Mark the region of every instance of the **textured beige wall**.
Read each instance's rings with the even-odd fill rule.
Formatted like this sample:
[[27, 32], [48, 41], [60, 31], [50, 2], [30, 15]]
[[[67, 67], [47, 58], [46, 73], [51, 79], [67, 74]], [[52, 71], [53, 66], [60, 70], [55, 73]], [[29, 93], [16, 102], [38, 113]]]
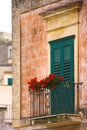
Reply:
[[0, 104], [3, 105], [1, 104], [7, 105], [11, 104], [12, 106], [12, 86], [0, 86]]
[[12, 86], [0, 86], [0, 108], [4, 108], [5, 110], [5, 118], [4, 116], [5, 119], [6, 124], [7, 123], [11, 123], [12, 121]]

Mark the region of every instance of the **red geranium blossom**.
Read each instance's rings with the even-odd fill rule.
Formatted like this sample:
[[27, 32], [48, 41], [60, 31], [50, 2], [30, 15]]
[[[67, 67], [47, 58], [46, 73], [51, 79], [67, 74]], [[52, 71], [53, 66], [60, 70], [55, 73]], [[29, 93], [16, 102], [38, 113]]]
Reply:
[[63, 80], [63, 76], [59, 76], [61, 82]]
[[32, 79], [28, 82], [29, 91], [39, 91], [45, 88], [48, 89], [56, 88], [57, 86], [60, 82], [61, 81], [63, 80], [63, 77], [61, 76], [58, 77], [57, 75], [53, 74], [49, 74], [49, 76], [44, 79], [43, 79], [39, 81], [38, 82], [36, 77]]

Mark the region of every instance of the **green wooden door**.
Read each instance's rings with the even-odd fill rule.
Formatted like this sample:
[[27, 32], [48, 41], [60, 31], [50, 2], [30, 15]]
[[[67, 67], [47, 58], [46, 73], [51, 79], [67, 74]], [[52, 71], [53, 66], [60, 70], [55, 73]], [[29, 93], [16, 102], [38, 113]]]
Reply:
[[64, 78], [64, 82], [65, 81], [71, 82], [71, 87], [69, 88], [66, 86], [65, 88], [63, 83], [61, 83], [56, 89], [52, 90], [51, 91], [51, 114], [66, 113], [74, 113], [74, 84], [73, 86], [74, 80], [74, 36], [70, 36], [65, 38], [64, 38], [53, 41], [50, 42], [51, 52], [51, 73], [54, 73], [58, 75], [59, 77], [61, 74]]

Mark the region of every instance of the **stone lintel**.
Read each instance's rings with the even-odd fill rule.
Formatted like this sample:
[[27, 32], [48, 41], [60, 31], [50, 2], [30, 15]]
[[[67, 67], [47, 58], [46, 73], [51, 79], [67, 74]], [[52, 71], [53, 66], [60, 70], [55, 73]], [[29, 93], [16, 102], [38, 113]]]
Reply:
[[45, 20], [47, 20], [57, 16], [58, 18], [58, 16], [62, 16], [68, 13], [75, 12], [79, 12], [79, 10], [80, 10], [82, 6], [82, 2], [80, 0], [79, 2], [71, 3], [73, 4], [69, 3], [68, 5], [64, 5], [60, 7], [54, 8], [51, 9], [44, 12], [40, 14]]

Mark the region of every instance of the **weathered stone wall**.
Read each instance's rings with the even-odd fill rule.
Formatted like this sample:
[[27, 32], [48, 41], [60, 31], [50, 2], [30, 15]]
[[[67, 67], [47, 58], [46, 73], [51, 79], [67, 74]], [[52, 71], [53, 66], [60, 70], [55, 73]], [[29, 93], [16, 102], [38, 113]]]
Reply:
[[0, 76], [0, 85], [7, 85], [5, 81], [5, 75], [6, 73], [11, 75], [12, 77], [12, 66], [0, 66], [0, 71], [1, 69]]
[[1, 54], [0, 59], [0, 64], [7, 63], [8, 63], [8, 46], [12, 45], [12, 42], [0, 41], [0, 56]]
[[22, 106], [23, 110], [22, 115], [26, 117], [26, 115], [29, 116], [27, 115], [29, 114], [25, 113], [29, 111], [25, 111], [28, 107], [29, 109], [29, 101], [28, 96], [27, 96], [29, 92], [28, 91], [27, 83], [29, 79], [36, 77], [37, 77], [38, 80], [42, 79], [47, 76], [48, 76], [50, 72], [49, 57], [48, 58], [49, 53], [48, 52], [49, 48], [49, 44], [47, 43], [46, 30], [46, 25], [42, 18], [36, 13], [38, 12], [33, 12], [35, 13], [28, 13], [21, 15], [21, 74], [22, 96]]
[[[21, 37], [21, 77], [21, 83], [22, 90], [21, 88], [22, 95], [21, 93], [22, 98], [21, 103], [22, 101], [21, 110], [22, 110], [21, 113], [24, 117], [28, 116], [30, 111], [29, 108], [27, 111], [27, 107], [28, 109], [30, 105], [29, 102], [30, 102], [28, 94], [27, 81], [32, 78], [36, 77], [39, 79], [41, 79], [47, 76], [50, 72], [50, 53], [49, 41], [57, 39], [71, 35], [75, 35], [75, 54], [74, 52], [75, 57], [74, 74], [75, 72], [74, 81], [77, 82], [78, 82], [78, 42], [78, 10], [76, 13], [74, 9], [73, 10], [73, 14], [71, 10], [70, 14], [66, 12], [64, 17], [61, 12], [59, 16], [58, 15], [45, 19], [38, 14], [42, 14], [43, 12], [42, 8], [40, 9], [36, 10], [22, 14], [21, 15]], [[46, 8], [45, 6], [43, 9], [45, 10]], [[54, 10], [54, 14], [56, 13]], [[61, 14], [61, 18], [60, 16]], [[69, 18], [69, 22], [68, 20]]]
[[[14, 126], [24, 123], [20, 121], [20, 116], [25, 117], [29, 116], [29, 109], [27, 109], [29, 104], [28, 99], [28, 93], [27, 82], [28, 78], [33, 78], [31, 77], [37, 76], [38, 78], [39, 79], [47, 75], [50, 71], [50, 69], [47, 69], [49, 66], [49, 44], [47, 44], [47, 41], [55, 38], [58, 34], [56, 30], [57, 35], [54, 36], [50, 38], [48, 36], [46, 31], [47, 27], [45, 20], [38, 14], [40, 14], [44, 12], [48, 12], [50, 14], [51, 11], [48, 11], [54, 8], [59, 8], [64, 6], [66, 7], [71, 3], [76, 2], [77, 0], [66, 0], [68, 1], [62, 0], [35, 0], [24, 0], [26, 1], [20, 0], [13, 0], [13, 25], [12, 23], [13, 31], [13, 76], [14, 80], [13, 87], [13, 118], [16, 119], [14, 123]], [[84, 47], [86, 40], [86, 35], [85, 36], [85, 41], [83, 35], [87, 33], [86, 32], [85, 28], [86, 22], [86, 12], [86, 0], [85, 0], [82, 9], [81, 7], [81, 11], [78, 16], [80, 17], [79, 22], [80, 20], [79, 28], [79, 36], [77, 35], [77, 38], [76, 43], [80, 43], [76, 46], [74, 47], [79, 47], [79, 51], [78, 55], [76, 52], [75, 58], [79, 56], [80, 56], [77, 64], [76, 65], [76, 70], [79, 70], [75, 73], [75, 77], [78, 76], [78, 80], [75, 81], [83, 81], [85, 84], [86, 78], [86, 68], [86, 51], [83, 51], [87, 49]], [[85, 102], [86, 100], [86, 94], [84, 94], [84, 89], [82, 89], [81, 93], [82, 103], [85, 98]], [[73, 25], [74, 29], [77, 29], [75, 34], [77, 34], [78, 34], [78, 26]], [[66, 32], [63, 31], [65, 37], [68, 30], [68, 28]], [[69, 30], [71, 35], [72, 33], [74, 30], [72, 32], [72, 28]], [[84, 54], [83, 52], [85, 52], [85, 57], [83, 56]], [[79, 41], [78, 42], [78, 37], [79, 37]], [[86, 87], [86, 84], [83, 85]], [[78, 1], [82, 1], [83, 0], [79, 0]], [[46, 72], [45, 67], [47, 70]], [[77, 63], [77, 58], [76, 61]], [[79, 62], [79, 67], [78, 65]]]
[[12, 67], [11, 66], [7, 67], [9, 66], [0, 66], [1, 71], [0, 76], [0, 85], [7, 85], [5, 82], [5, 78], [4, 80], [5, 77], [3, 76], [7, 73], [12, 75]]
[[27, 116], [29, 115], [25, 113], [28, 111], [25, 112], [26, 108], [29, 108], [29, 100], [28, 100], [26, 95], [28, 95], [28, 88], [26, 89], [27, 84], [28, 80], [32, 78], [37, 77], [38, 80], [42, 79], [47, 76], [49, 75], [50, 71], [49, 56], [48, 58], [49, 52], [48, 54], [49, 46], [49, 45], [47, 41], [46, 32], [46, 24], [43, 19], [42, 19], [40, 15], [39, 16], [37, 10], [36, 12], [28, 13], [21, 15], [21, 66], [21, 71], [22, 89], [22, 105], [23, 111], [24, 111], [22, 115]]
[[5, 114], [6, 108], [0, 108], [0, 130], [15, 130], [12, 128], [12, 124], [10, 123], [6, 123], [5, 120]]
[[81, 12], [80, 10], [79, 21], [79, 81], [83, 81], [83, 86], [81, 87], [80, 100], [80, 107], [82, 108], [86, 108], [87, 110], [87, 0], [82, 1], [84, 2], [83, 5]]

